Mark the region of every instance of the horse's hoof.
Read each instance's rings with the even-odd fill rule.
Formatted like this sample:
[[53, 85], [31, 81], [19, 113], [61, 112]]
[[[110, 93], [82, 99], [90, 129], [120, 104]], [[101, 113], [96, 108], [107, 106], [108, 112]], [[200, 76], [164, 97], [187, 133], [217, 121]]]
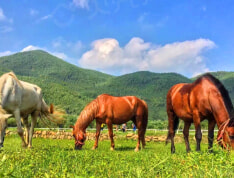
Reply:
[[114, 151], [114, 148], [112, 147], [109, 149], [112, 151]]
[[133, 151], [138, 152], [139, 150], [139, 148], [135, 148], [135, 150]]
[[32, 149], [33, 147], [30, 145], [28, 145], [28, 149]]
[[28, 145], [26, 144], [22, 144], [23, 149], [24, 148], [27, 148]]
[[92, 147], [92, 150], [94, 150], [98, 147], [93, 146], [95, 147]]

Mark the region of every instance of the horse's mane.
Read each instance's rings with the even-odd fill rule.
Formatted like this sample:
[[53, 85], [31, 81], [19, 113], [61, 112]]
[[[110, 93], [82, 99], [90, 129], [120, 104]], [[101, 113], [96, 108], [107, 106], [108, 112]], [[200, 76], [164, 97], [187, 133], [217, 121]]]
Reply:
[[77, 124], [80, 126], [83, 126], [87, 127], [91, 121], [92, 122], [94, 120], [99, 109], [98, 99], [95, 99], [92, 101], [87, 105], [86, 106], [82, 111], [80, 114], [80, 115], [77, 120]]
[[207, 73], [205, 74], [196, 80], [195, 82], [198, 82], [205, 78], [206, 79], [210, 80], [216, 87], [219, 91], [220, 92], [224, 102], [227, 110], [229, 114], [230, 119], [234, 122], [234, 110], [233, 105], [227, 90], [224, 86], [219, 80], [209, 73]]

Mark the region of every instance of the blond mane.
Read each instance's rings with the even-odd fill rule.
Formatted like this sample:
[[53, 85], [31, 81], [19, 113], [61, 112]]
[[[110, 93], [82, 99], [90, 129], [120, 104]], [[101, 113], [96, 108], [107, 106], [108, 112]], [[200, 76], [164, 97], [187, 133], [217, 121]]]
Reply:
[[82, 127], [85, 126], [85, 127], [89, 125], [89, 123], [93, 121], [95, 119], [96, 115], [97, 114], [99, 110], [99, 107], [98, 100], [96, 99], [92, 101], [87, 105], [86, 106], [80, 114], [80, 115], [77, 120], [77, 124]]

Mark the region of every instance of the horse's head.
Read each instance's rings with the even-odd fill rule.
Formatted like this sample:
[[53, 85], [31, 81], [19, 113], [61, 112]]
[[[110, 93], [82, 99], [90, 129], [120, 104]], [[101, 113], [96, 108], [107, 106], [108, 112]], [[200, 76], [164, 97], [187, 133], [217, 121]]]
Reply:
[[227, 120], [229, 121], [225, 124], [224, 124], [223, 128], [220, 129], [218, 133], [218, 137], [217, 139], [219, 143], [223, 148], [227, 149], [232, 148], [230, 149], [234, 150], [234, 121], [232, 120]]
[[75, 137], [75, 149], [77, 150], [81, 150], [83, 145], [84, 145], [84, 143], [86, 139], [86, 135], [85, 131], [80, 130], [73, 126], [70, 126], [73, 128], [73, 133], [72, 131], [73, 135], [74, 139]]
[[3, 147], [4, 139], [5, 135], [5, 131], [7, 127], [7, 119], [13, 115], [9, 114], [0, 114], [0, 148]]

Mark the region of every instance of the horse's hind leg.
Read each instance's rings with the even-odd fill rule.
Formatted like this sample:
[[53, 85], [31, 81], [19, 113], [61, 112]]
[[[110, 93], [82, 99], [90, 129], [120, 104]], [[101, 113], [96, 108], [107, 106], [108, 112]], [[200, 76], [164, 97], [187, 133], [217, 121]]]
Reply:
[[208, 123], [208, 142], [209, 146], [208, 144], [208, 149], [211, 149], [213, 146], [214, 134], [214, 130], [216, 123], [214, 119], [213, 120], [209, 120]]
[[28, 116], [22, 119], [22, 120], [25, 127], [25, 137], [26, 145], [30, 144], [29, 143], [29, 133], [30, 127], [28, 121]]
[[169, 141], [170, 139], [171, 141], [171, 153], [175, 153], [175, 149], [174, 140], [175, 132], [177, 128], [179, 123], [179, 119], [175, 114], [174, 112], [170, 111], [168, 113], [168, 135], [166, 141], [166, 145]]
[[141, 137], [142, 148], [144, 148], [146, 144], [145, 141], [145, 135], [147, 124], [147, 120], [142, 120], [142, 126], [140, 136], [141, 134], [140, 139]]
[[197, 144], [196, 151], [200, 151], [200, 144], [202, 137], [201, 127], [200, 123], [200, 119], [198, 111], [194, 111], [193, 115], [193, 119], [195, 128], [195, 133], [196, 131], [195, 136]]
[[100, 134], [101, 127], [101, 123], [100, 123], [96, 121], [96, 137], [94, 138], [96, 138], [93, 148], [92, 147], [93, 150], [97, 148], [98, 146], [98, 142]]
[[31, 116], [32, 116], [31, 119], [31, 126], [29, 134], [29, 141], [28, 148], [31, 148], [32, 146], [32, 139], [34, 131], [34, 128], [36, 124], [38, 115], [39, 115], [39, 111], [36, 111], [32, 113]]
[[113, 126], [111, 120], [108, 119], [106, 123], [107, 123], [109, 135], [111, 142], [111, 150], [114, 150], [115, 145], [114, 142], [113, 135], [114, 137], [113, 132]]
[[136, 121], [133, 123], [137, 126], [138, 130], [138, 140], [135, 150], [136, 152], [139, 151], [140, 147], [140, 143], [142, 143], [142, 148], [146, 147], [145, 146], [145, 136], [144, 138], [146, 127], [145, 125], [142, 121], [142, 117], [137, 116], [135, 120], [132, 121]]
[[189, 142], [189, 129], [191, 125], [191, 122], [184, 122], [184, 129], [183, 130], [184, 138], [186, 146], [186, 151], [188, 152], [192, 151], [191, 150]]

